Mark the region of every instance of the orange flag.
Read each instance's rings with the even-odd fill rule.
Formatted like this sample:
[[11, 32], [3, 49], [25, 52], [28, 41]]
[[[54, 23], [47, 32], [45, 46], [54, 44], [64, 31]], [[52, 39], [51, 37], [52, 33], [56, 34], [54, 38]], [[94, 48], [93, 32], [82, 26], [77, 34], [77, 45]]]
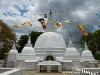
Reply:
[[27, 25], [28, 25], [32, 26], [32, 22], [25, 22], [22, 24]]
[[83, 34], [84, 36], [85, 34], [85, 36], [89, 34], [83, 29], [84, 27], [87, 23], [84, 24], [79, 24], [78, 27], [81, 31]]
[[58, 21], [55, 21], [56, 26], [58, 27], [62, 27], [62, 23]]

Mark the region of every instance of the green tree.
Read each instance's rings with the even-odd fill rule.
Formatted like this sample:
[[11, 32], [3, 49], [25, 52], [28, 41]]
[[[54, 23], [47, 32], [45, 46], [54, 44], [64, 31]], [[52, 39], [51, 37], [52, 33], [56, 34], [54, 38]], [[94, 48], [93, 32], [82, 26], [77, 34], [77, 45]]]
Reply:
[[84, 42], [87, 42], [88, 45], [91, 41], [89, 41], [93, 39], [93, 33], [88, 33], [88, 35], [86, 36], [82, 35], [81, 40], [81, 44], [83, 48], [84, 46]]
[[0, 59], [4, 59], [6, 55], [7, 54], [4, 54], [9, 52], [9, 49], [10, 51], [13, 45], [16, 40], [16, 38], [15, 34], [12, 29], [11, 29], [6, 25], [8, 24], [5, 24], [1, 19], [0, 22]]
[[100, 30], [98, 30], [93, 33], [88, 33], [90, 34], [86, 36], [82, 36], [81, 41], [81, 43], [86, 42], [87, 42], [89, 49], [89, 51], [90, 49], [93, 55], [96, 60], [100, 60]]

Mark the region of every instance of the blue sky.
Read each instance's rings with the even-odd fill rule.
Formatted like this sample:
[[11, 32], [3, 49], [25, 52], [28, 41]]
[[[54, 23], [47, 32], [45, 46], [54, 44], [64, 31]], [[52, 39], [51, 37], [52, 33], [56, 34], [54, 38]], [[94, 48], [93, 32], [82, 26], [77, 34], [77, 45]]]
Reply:
[[[59, 21], [63, 21], [69, 19], [73, 19], [77, 21], [73, 23], [69, 25], [70, 24], [63, 23], [63, 26], [60, 32], [61, 33], [63, 33], [63, 37], [64, 35], [66, 39], [69, 36], [67, 36], [70, 30], [72, 34], [73, 38], [74, 36], [74, 40], [75, 40], [81, 36], [81, 33], [77, 27], [78, 24], [86, 22], [91, 25], [100, 25], [100, 18], [95, 14], [100, 13], [100, 0], [0, 0], [0, 19], [1, 19], [6, 23], [7, 23], [9, 27], [13, 26], [14, 25], [22, 23], [27, 21], [31, 21], [32, 23], [32, 27], [28, 26], [17, 28], [19, 29], [14, 29], [14, 31], [15, 31], [18, 38], [19, 38], [19, 36], [23, 34], [27, 34], [30, 31], [35, 30], [39, 31], [43, 31], [41, 24], [36, 20], [39, 18], [40, 18], [44, 17], [44, 13], [49, 13], [50, 8], [52, 7], [52, 11], [54, 19]], [[88, 27], [87, 26], [87, 31], [90, 31]], [[76, 35], [79, 34], [79, 37]]]

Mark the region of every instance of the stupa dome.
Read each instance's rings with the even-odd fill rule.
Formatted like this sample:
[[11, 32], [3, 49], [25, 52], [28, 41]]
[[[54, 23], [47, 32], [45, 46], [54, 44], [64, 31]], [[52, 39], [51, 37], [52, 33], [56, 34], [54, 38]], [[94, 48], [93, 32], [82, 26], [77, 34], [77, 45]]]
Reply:
[[36, 60], [35, 50], [34, 49], [31, 44], [30, 39], [30, 35], [28, 41], [26, 45], [23, 49], [20, 55], [20, 59], [25, 60]]
[[12, 50], [9, 51], [9, 54], [18, 54], [17, 50], [12, 49]]
[[13, 62], [17, 59], [18, 55], [18, 54], [17, 50], [13, 49], [12, 48], [9, 52], [7, 60], [7, 62]]
[[76, 48], [76, 46], [75, 48], [72, 42], [71, 33], [69, 36], [69, 42], [68, 47], [65, 52], [64, 57], [65, 61], [67, 59], [73, 60], [71, 59], [79, 59], [80, 57], [80, 55]]
[[34, 48], [66, 48], [66, 45], [64, 40], [61, 35], [58, 34], [54, 32], [47, 32], [42, 34], [38, 37], [38, 38], [35, 44]]
[[75, 47], [68, 47], [65, 52], [64, 59], [76, 59], [80, 58], [80, 54], [79, 53]]
[[90, 50], [85, 50], [82, 52], [82, 56], [93, 56]]
[[82, 52], [82, 56], [81, 57], [83, 61], [94, 61], [95, 60], [90, 50], [85, 50]]
[[28, 56], [28, 54], [32, 55], [35, 54], [34, 48], [30, 47], [24, 47], [21, 53], [22, 54], [27, 54]]
[[78, 53], [76, 48], [72, 47], [74, 48], [67, 48], [65, 52], [66, 55], [78, 55], [80, 53]]
[[20, 55], [20, 58], [18, 59], [25, 60], [36, 60], [36, 57], [34, 48], [30, 47], [26, 47], [28, 46], [24, 47]]
[[88, 48], [86, 42], [85, 44], [85, 49], [82, 53], [81, 59], [84, 61], [94, 61], [95, 60], [91, 52]]

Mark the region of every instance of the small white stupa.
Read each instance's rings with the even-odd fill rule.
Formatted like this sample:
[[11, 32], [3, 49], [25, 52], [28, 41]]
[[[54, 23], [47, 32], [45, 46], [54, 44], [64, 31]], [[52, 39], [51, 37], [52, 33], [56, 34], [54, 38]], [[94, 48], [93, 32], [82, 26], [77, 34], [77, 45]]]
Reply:
[[80, 58], [80, 54], [79, 53], [75, 47], [72, 42], [71, 35], [69, 37], [69, 43], [68, 47], [65, 52], [63, 59], [65, 60], [69, 60], [78, 59]]
[[23, 49], [20, 55], [19, 60], [24, 60], [25, 62], [25, 69], [28, 70], [33, 70], [34, 69], [35, 70], [37, 60], [38, 62], [36, 55], [35, 56], [35, 51], [31, 44], [30, 35], [28, 41], [26, 45]]
[[82, 53], [81, 60], [84, 61], [95, 61], [95, 60], [90, 50], [88, 49], [87, 44], [85, 41], [85, 48], [83, 49], [85, 49]]
[[28, 41], [26, 45], [23, 49], [20, 55], [20, 59], [25, 60], [36, 60], [35, 50], [34, 49], [31, 44], [30, 37], [30, 35]]
[[69, 43], [67, 48], [63, 57], [63, 60], [60, 62], [63, 62], [62, 66], [64, 66], [65, 70], [69, 70], [75, 68], [80, 68], [80, 55], [76, 48], [73, 44], [72, 42], [71, 35], [69, 37]]
[[8, 67], [13, 68], [18, 57], [18, 52], [15, 48], [15, 43], [10, 51], [9, 50], [7, 61], [6, 67]]

